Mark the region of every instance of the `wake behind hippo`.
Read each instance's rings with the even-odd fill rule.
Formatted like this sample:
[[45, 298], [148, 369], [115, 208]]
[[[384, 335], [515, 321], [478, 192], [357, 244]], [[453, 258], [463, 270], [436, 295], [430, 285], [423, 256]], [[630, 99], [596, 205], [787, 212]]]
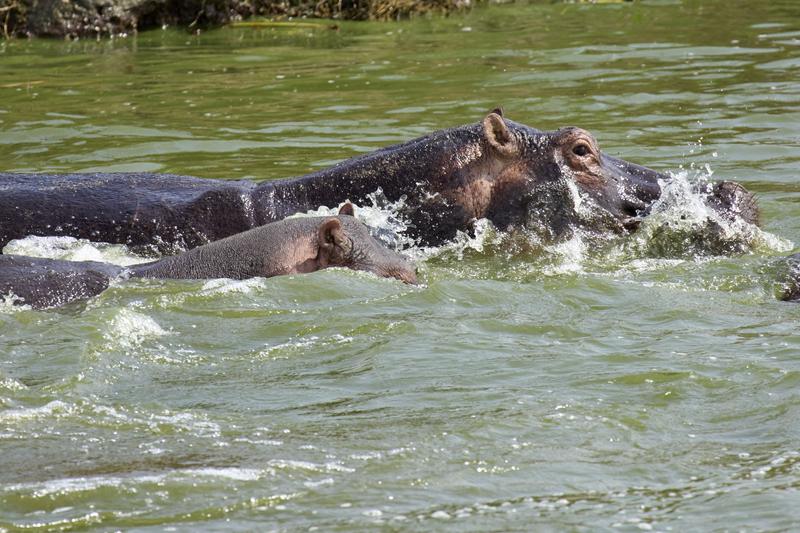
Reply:
[[0, 254], [0, 296], [13, 296], [14, 303], [25, 304], [37, 309], [54, 307], [96, 295], [104, 291], [114, 278], [200, 279], [215, 278], [242, 279], [311, 272], [330, 267], [341, 267], [372, 272], [381, 277], [393, 277], [408, 283], [417, 283], [414, 268], [399, 254], [384, 247], [370, 235], [368, 229], [352, 216], [352, 206], [347, 203], [336, 217], [313, 217], [295, 218], [269, 224], [157, 261], [125, 267], [92, 261], [78, 262]]
[[659, 182], [671, 179], [667, 175], [602, 154], [593, 135], [576, 127], [544, 132], [505, 119], [497, 109], [479, 123], [441, 131], [342, 162], [330, 168], [301, 177], [266, 182], [228, 181], [143, 173], [46, 175], [40, 174], [0, 174], [0, 248], [12, 239], [33, 235], [66, 235], [95, 241], [153, 247], [163, 253], [202, 245], [296, 213], [351, 201], [364, 204], [379, 190], [388, 202], [399, 203], [398, 214], [406, 221], [408, 235], [422, 245], [438, 245], [453, 239], [459, 231], [469, 231], [477, 219], [486, 218], [501, 230], [525, 226], [549, 240], [560, 238], [576, 227], [622, 233], [635, 229], [641, 217], [661, 192]]

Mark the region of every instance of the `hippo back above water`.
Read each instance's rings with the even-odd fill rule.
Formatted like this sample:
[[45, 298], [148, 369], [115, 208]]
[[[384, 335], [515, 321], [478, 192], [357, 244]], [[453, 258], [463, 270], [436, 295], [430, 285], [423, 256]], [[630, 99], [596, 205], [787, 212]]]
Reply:
[[441, 131], [342, 162], [330, 168], [301, 177], [259, 183], [203, 179], [184, 176], [137, 173], [109, 174], [0, 174], [0, 244], [29, 235], [65, 235], [97, 241], [154, 247], [163, 252], [178, 248], [192, 248], [297, 213], [351, 201], [364, 204], [379, 190], [387, 202], [398, 202], [398, 214], [406, 221], [409, 235], [422, 245], [438, 245], [452, 239], [460, 231], [469, 231], [476, 220], [486, 218], [501, 230], [517, 227], [528, 227], [548, 239], [557, 239], [577, 226], [597, 231], [625, 232], [633, 229], [661, 191], [659, 181], [671, 179], [667, 175], [602, 154], [593, 135], [577, 127], [544, 132], [505, 119], [497, 109], [479, 123]]

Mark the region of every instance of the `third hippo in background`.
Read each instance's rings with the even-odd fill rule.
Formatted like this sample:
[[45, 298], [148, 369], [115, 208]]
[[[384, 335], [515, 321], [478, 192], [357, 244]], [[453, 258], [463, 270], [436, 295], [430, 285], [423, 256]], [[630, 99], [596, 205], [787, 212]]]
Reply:
[[800, 253], [792, 255], [785, 259], [785, 265], [781, 277], [782, 288], [779, 298], [784, 301], [800, 302]]
[[670, 181], [670, 176], [603, 154], [591, 133], [575, 127], [546, 132], [507, 120], [497, 109], [478, 123], [441, 131], [342, 162], [330, 168], [301, 177], [258, 183], [142, 173], [45, 175], [41, 174], [0, 174], [0, 244], [29, 235], [66, 235], [96, 241], [154, 247], [163, 252], [179, 248], [192, 248], [296, 213], [341, 204], [348, 199], [364, 205], [377, 190], [388, 203], [399, 202], [398, 214], [406, 221], [408, 235], [423, 245], [438, 245], [453, 239], [459, 231], [470, 231], [477, 219], [486, 218], [501, 230], [528, 227], [549, 240], [558, 239], [578, 227], [600, 232], [624, 233], [634, 229], [661, 192], [660, 182]]
[[637, 256], [665, 258], [685, 258], [743, 254], [754, 249], [764, 237], [759, 228], [759, 212], [754, 195], [738, 183], [729, 181], [713, 183], [690, 183], [685, 180], [678, 179], [664, 185], [661, 197], [650, 206], [641, 217], [641, 226], [635, 238], [628, 240], [625, 245]]

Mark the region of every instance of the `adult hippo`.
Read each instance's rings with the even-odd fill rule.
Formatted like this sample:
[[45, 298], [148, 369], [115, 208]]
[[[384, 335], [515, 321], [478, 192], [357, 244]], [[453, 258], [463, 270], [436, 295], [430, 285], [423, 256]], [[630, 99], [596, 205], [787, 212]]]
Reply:
[[501, 230], [523, 226], [539, 232], [544, 238], [557, 238], [573, 227], [582, 227], [600, 231], [626, 232], [634, 228], [661, 191], [659, 180], [670, 180], [667, 175], [603, 154], [591, 133], [572, 127], [546, 133], [505, 119], [496, 109], [476, 124], [441, 131], [342, 162], [330, 168], [301, 177], [259, 183], [203, 179], [184, 176], [136, 173], [43, 175], [39, 174], [0, 174], [0, 248], [12, 239], [33, 235], [61, 235], [135, 246], [154, 246], [162, 252], [198, 246], [296, 213], [350, 201], [363, 204], [379, 189], [388, 202], [399, 202], [398, 212], [408, 224], [408, 233], [422, 245], [437, 245], [452, 239], [458, 231], [469, 230], [477, 219], [486, 218]]
[[258, 227], [157, 261], [124, 267], [98, 262], [78, 262], [0, 254], [0, 296], [14, 296], [13, 303], [26, 304], [37, 309], [57, 306], [96, 295], [106, 289], [113, 278], [195, 279], [218, 278], [242, 279], [311, 272], [330, 267], [341, 267], [372, 272], [379, 276], [396, 278], [407, 283], [417, 283], [414, 267], [399, 254], [384, 247], [370, 235], [366, 226], [352, 216], [353, 207], [347, 203], [336, 217], [312, 217], [292, 218]]

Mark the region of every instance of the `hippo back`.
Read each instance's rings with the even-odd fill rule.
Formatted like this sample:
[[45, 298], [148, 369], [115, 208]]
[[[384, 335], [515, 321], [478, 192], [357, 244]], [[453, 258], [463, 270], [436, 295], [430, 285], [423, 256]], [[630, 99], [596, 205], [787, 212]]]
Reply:
[[0, 255], [0, 296], [13, 299], [13, 303], [29, 305], [36, 309], [60, 306], [76, 300], [90, 297], [98, 294], [108, 287], [110, 280], [122, 273], [124, 268], [114, 265], [90, 261], [80, 262], [9, 255]]
[[164, 252], [193, 247], [237, 233], [258, 225], [250, 200], [250, 190], [255, 186], [248, 182], [209, 180], [180, 175], [140, 173], [36, 174], [0, 173], [0, 249], [11, 240], [28, 236], [68, 235], [78, 238], [137, 246], [150, 245]]

